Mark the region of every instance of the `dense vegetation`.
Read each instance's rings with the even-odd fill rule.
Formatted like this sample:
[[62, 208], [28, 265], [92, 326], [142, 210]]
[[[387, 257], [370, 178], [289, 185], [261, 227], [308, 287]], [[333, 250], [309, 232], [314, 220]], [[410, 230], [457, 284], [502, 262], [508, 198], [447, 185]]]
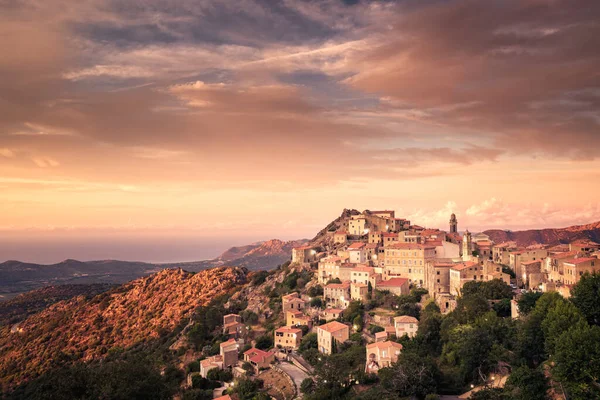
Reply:
[[[420, 319], [418, 334], [413, 338], [394, 338], [404, 346], [398, 361], [392, 367], [380, 369], [378, 376], [365, 376], [364, 369], [365, 352], [359, 337], [351, 336], [351, 345], [337, 346], [338, 353], [327, 357], [317, 353], [315, 339], [309, 335], [303, 340], [301, 350], [307, 360], [315, 365], [317, 376], [316, 383], [303, 385], [308, 399], [400, 399], [414, 397], [419, 399], [436, 398], [438, 394], [458, 394], [469, 390], [472, 385], [483, 385], [484, 389], [473, 395], [472, 399], [547, 399], [550, 388], [557, 392], [564, 392], [569, 399], [600, 399], [600, 326], [600, 275], [585, 275], [574, 289], [572, 298], [568, 301], [556, 293], [537, 294], [529, 292], [520, 298], [522, 317], [516, 321], [510, 318], [511, 287], [498, 280], [486, 282], [470, 282], [466, 284], [453, 312], [442, 316], [435, 303], [428, 303], [421, 311], [417, 305], [416, 293], [406, 296], [391, 296], [385, 293], [377, 293], [366, 308], [383, 305], [393, 310], [402, 307], [409, 315], [413, 311]], [[486, 387], [496, 378], [510, 373], [504, 389]], [[358, 311], [358, 305], [351, 306], [341, 319], [348, 319]], [[355, 391], [356, 383], [368, 385], [369, 390]]]

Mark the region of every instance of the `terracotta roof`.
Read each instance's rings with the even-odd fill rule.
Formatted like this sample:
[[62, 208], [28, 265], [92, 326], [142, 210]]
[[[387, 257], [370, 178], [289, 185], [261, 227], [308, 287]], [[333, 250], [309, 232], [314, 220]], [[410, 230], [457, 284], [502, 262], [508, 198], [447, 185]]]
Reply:
[[223, 317], [223, 318], [232, 317], [230, 316], [239, 317], [241, 318], [240, 315], [236, 314], [228, 314]]
[[468, 261], [470, 262], [465, 262], [457, 264], [451, 268], [458, 271], [461, 271], [465, 269], [470, 268], [474, 266], [479, 266], [479, 264], [475, 262], [472, 262]]
[[418, 320], [414, 317], [406, 315], [402, 315], [404, 316], [399, 316], [394, 318], [394, 321], [398, 323], [418, 323]]
[[388, 335], [388, 333], [384, 331], [380, 331], [382, 332], [376, 332], [375, 335], [376, 338], [387, 337]]
[[245, 352], [244, 351], [244, 355], [253, 356], [251, 357], [258, 356], [262, 358], [268, 357], [271, 353], [253, 347]]
[[354, 242], [356, 243], [352, 243], [349, 247], [348, 245], [348, 250], [358, 250], [362, 248], [365, 244], [366, 243], [358, 242]]
[[348, 329], [348, 326], [337, 321], [334, 321], [327, 323], [318, 327], [318, 328], [331, 333], [336, 332], [343, 329]]
[[382, 234], [382, 237], [398, 237], [398, 234], [396, 233], [387, 232]]
[[533, 261], [522, 262], [521, 265], [531, 265], [539, 263], [541, 264], [541, 260], [531, 260]]
[[595, 261], [599, 260], [597, 258], [587, 257], [583, 257], [581, 258], [577, 258], [564, 261], [565, 263], [572, 264], [576, 265], [592, 261]]
[[408, 280], [407, 278], [392, 278], [384, 281], [378, 282], [377, 283], [376, 287], [400, 287], [409, 281]]
[[360, 272], [374, 272], [374, 268], [372, 267], [362, 266], [357, 267], [353, 268], [353, 271]]
[[300, 295], [296, 292], [294, 292], [287, 295], [282, 296], [282, 300], [290, 300], [294, 298], [298, 298], [299, 296]]
[[391, 245], [387, 248], [395, 249], [410, 250], [418, 249], [420, 250], [429, 249], [435, 249], [435, 246], [427, 245], [416, 243], [396, 243]]
[[377, 342], [369, 344], [365, 347], [368, 349], [377, 348], [382, 349], [386, 349], [391, 347], [395, 348], [399, 350], [402, 350], [403, 348], [402, 344], [390, 341], [385, 341], [383, 342]]
[[368, 249], [375, 249], [379, 246], [378, 245], [377, 243], [369, 243], [365, 245], [365, 248]]
[[297, 328], [287, 327], [281, 327], [277, 329], [276, 328], [275, 332], [281, 332], [288, 333], [301, 334], [302, 332], [302, 330]]
[[369, 286], [363, 283], [351, 283], [352, 286], [359, 287], [367, 287]]
[[335, 234], [340, 235], [347, 235], [347, 232], [343, 230], [339, 230], [335, 232]]
[[220, 343], [220, 347], [225, 347], [231, 345], [237, 345], [237, 343], [235, 339], [230, 339], [225, 342]]

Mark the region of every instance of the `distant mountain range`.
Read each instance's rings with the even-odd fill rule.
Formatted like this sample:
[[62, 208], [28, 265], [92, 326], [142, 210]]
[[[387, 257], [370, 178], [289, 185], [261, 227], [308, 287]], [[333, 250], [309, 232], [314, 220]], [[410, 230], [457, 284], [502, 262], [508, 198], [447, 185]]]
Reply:
[[12, 298], [16, 295], [50, 285], [71, 284], [121, 284], [159, 271], [166, 268], [181, 268], [191, 272], [196, 272], [210, 268], [221, 266], [233, 266], [244, 267], [250, 270], [268, 270], [274, 268], [290, 259], [292, 248], [303, 244], [307, 240], [285, 241], [274, 239], [244, 246], [232, 247], [215, 259], [189, 262], [158, 264], [112, 260], [94, 261], [83, 262], [69, 259], [56, 264], [47, 265], [21, 262], [11, 260], [0, 264], [0, 301]]
[[569, 243], [576, 240], [583, 239], [588, 239], [596, 242], [600, 242], [600, 221], [591, 224], [571, 226], [564, 228], [553, 228], [519, 231], [497, 230], [489, 230], [482, 232], [490, 237], [490, 239], [496, 243], [511, 241], [515, 241], [520, 246], [528, 246], [534, 244], [543, 244], [556, 245], [562, 243]]

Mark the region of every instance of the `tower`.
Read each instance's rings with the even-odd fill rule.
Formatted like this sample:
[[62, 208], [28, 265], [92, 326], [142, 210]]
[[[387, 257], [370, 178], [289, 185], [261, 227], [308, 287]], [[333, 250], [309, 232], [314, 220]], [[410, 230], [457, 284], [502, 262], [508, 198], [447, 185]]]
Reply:
[[463, 236], [462, 245], [462, 257], [463, 261], [468, 261], [471, 259], [472, 253], [472, 238], [471, 234], [467, 229], [464, 234]]
[[450, 233], [456, 233], [458, 232], [457, 229], [458, 224], [456, 216], [453, 212], [451, 215], [451, 217], [449, 222], [450, 224]]

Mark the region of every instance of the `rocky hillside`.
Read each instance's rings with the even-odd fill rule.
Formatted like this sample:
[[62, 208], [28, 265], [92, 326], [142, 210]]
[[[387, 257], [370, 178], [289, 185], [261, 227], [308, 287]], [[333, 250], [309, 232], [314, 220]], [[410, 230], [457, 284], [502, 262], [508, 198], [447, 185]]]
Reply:
[[109, 284], [82, 284], [78, 285], [67, 285], [49, 286], [26, 293], [4, 302], [0, 302], [0, 328], [6, 325], [14, 324], [26, 318], [30, 315], [41, 311], [52, 304], [79, 296], [83, 296], [86, 298], [91, 298], [101, 293], [109, 290], [115, 287], [115, 285]]
[[75, 361], [87, 361], [101, 358], [113, 352], [149, 343], [171, 332], [178, 326], [187, 323], [185, 319], [199, 306], [207, 304], [215, 297], [246, 281], [246, 270], [242, 268], [222, 268], [209, 269], [195, 274], [178, 269], [164, 270], [150, 276], [133, 281], [108, 292], [99, 295], [90, 300], [82, 296], [57, 303], [12, 327], [3, 327], [0, 331], [0, 382], [3, 388], [11, 387], [45, 372], [60, 363]]
[[568, 243], [580, 239], [589, 239], [596, 242], [600, 242], [600, 222], [583, 225], [578, 225], [565, 228], [516, 231], [492, 230], [484, 231], [494, 242], [499, 243], [507, 241], [516, 241], [521, 246], [526, 246], [538, 243], [542, 243], [554, 245], [561, 243]]

